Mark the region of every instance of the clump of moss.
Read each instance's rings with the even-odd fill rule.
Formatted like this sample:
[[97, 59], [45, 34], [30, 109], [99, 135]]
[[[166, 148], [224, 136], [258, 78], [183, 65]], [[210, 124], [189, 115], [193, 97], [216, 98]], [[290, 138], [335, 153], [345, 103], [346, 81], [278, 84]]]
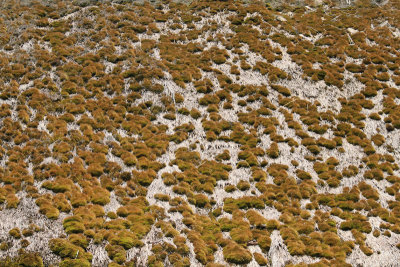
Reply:
[[370, 199], [379, 200], [379, 194], [377, 190], [373, 189], [371, 185], [370, 185], [365, 182], [360, 182], [358, 186], [361, 191], [362, 194], [365, 198]]
[[256, 261], [258, 265], [263, 266], [267, 266], [268, 264], [268, 260], [261, 254], [256, 252], [253, 254], [255, 261]]
[[237, 189], [236, 186], [232, 185], [226, 185], [224, 188], [225, 191], [229, 193], [232, 192], [233, 192]]
[[45, 181], [42, 185], [42, 187], [53, 191], [54, 192], [58, 193], [59, 192], [65, 192], [71, 190], [73, 184], [71, 180], [69, 179], [62, 178], [58, 178], [53, 181]]
[[356, 166], [352, 165], [349, 166], [342, 171], [343, 176], [347, 177], [351, 177], [355, 175], [359, 172], [359, 170]]
[[216, 47], [212, 47], [211, 49], [210, 47], [211, 57], [212, 61], [217, 64], [222, 64], [226, 62], [227, 58], [229, 58], [229, 56], [226, 50], [223, 50]]
[[160, 194], [158, 193], [154, 195], [154, 198], [161, 201], [169, 201], [170, 199], [170, 197], [169, 196], [165, 194]]
[[122, 246], [125, 250], [129, 249], [133, 247], [139, 247], [143, 246], [143, 243], [139, 240], [138, 240], [137, 236], [129, 231], [125, 230], [120, 230], [122, 231], [118, 231], [115, 235], [110, 236], [108, 239], [112, 245], [117, 245]]
[[279, 157], [279, 153], [280, 155], [278, 144], [275, 142], [271, 144], [270, 148], [266, 150], [266, 154], [270, 157], [272, 158], [276, 158]]
[[352, 219], [342, 222], [340, 225], [340, 229], [345, 230], [350, 230], [355, 229], [353, 230], [358, 230], [361, 232], [363, 232], [368, 233], [372, 231], [371, 225], [366, 221], [356, 219]]
[[253, 196], [246, 196], [236, 199], [230, 198], [226, 198], [224, 201], [224, 206], [223, 208], [225, 212], [231, 213], [237, 209], [249, 209], [251, 208], [260, 209], [264, 208], [265, 204], [260, 198]]
[[233, 241], [234, 241], [239, 244], [246, 244], [251, 240], [253, 239], [253, 235], [248, 226], [242, 225], [237, 226], [239, 227], [235, 227], [230, 230], [230, 235]]
[[112, 246], [113, 245], [108, 244], [105, 248], [107, 252], [109, 257], [114, 261], [119, 264], [121, 264], [125, 262], [126, 260], [126, 253], [123, 247], [121, 246], [116, 245]]
[[307, 149], [312, 153], [316, 155], [320, 153], [321, 149], [316, 145], [311, 145], [307, 146]]
[[18, 206], [20, 202], [19, 198], [14, 194], [10, 193], [12, 194], [8, 194], [5, 198], [7, 205], [6, 203], [6, 208], [8, 209], [12, 209], [13, 207], [15, 210]]
[[209, 200], [207, 196], [203, 194], [198, 194], [194, 196], [194, 202], [196, 206], [202, 208], [207, 206], [208, 203], [209, 205]]
[[66, 259], [62, 261], [61, 261], [59, 266], [62, 267], [76, 266], [77, 267], [90, 267], [91, 265], [89, 261], [85, 259]]
[[365, 70], [365, 66], [360, 65], [352, 63], [349, 63], [345, 65], [345, 69], [349, 71], [349, 72], [356, 73], [361, 73]]
[[69, 258], [74, 259], [76, 258], [81, 259], [85, 259], [89, 261], [93, 260], [92, 259], [92, 255], [84, 250], [83, 248], [75, 245], [64, 239], [58, 238], [50, 240], [49, 245], [50, 249], [56, 254], [63, 258]]
[[[265, 227], [269, 229], [271, 228], [268, 228], [271, 224], [272, 223], [267, 220], [255, 210], [248, 210], [246, 213], [246, 218], [249, 220], [250, 224], [255, 226], [258, 228], [263, 228]], [[267, 225], [268, 223], [268, 227]]]
[[0, 245], [0, 250], [3, 251], [7, 251], [9, 248], [9, 244], [6, 242], [2, 242]]
[[[259, 168], [254, 168], [253, 166], [252, 171], [252, 179], [255, 179], [253, 180], [258, 182], [262, 181], [265, 181], [267, 177], [267, 173], [261, 169]], [[263, 166], [263, 162], [261, 165]], [[264, 167], [266, 165], [265, 163]]]
[[236, 186], [239, 190], [244, 191], [248, 190], [250, 187], [250, 183], [246, 181], [242, 180], [238, 182], [237, 186]]
[[336, 146], [337, 145], [335, 141], [333, 140], [326, 139], [321, 137], [321, 138], [318, 139], [317, 142], [318, 145], [329, 149], [334, 149]]
[[73, 244], [81, 247], [85, 249], [86, 249], [89, 243], [88, 239], [82, 234], [72, 234], [68, 236], [68, 240]]
[[68, 234], [75, 233], [82, 233], [85, 231], [85, 227], [83, 223], [83, 220], [78, 216], [71, 216], [64, 219], [63, 224], [64, 229]]
[[47, 218], [52, 219], [54, 220], [58, 218], [59, 214], [59, 210], [55, 207], [54, 206], [49, 195], [46, 195], [39, 198], [34, 202], [40, 207], [39, 212], [46, 215]]
[[97, 186], [96, 185], [93, 189], [91, 197], [92, 204], [105, 205], [110, 202], [110, 192], [107, 190], [101, 187]]
[[382, 146], [384, 144], [385, 140], [384, 136], [380, 134], [377, 134], [371, 137], [371, 142], [372, 140], [374, 144], [378, 146]]
[[297, 175], [299, 179], [303, 180], [307, 180], [312, 179], [312, 178], [311, 174], [305, 171], [301, 170], [296, 170], [296, 175]]
[[228, 150], [224, 150], [223, 152], [217, 155], [215, 159], [216, 161], [229, 160], [231, 158], [230, 155], [230, 154]]
[[291, 95], [291, 91], [286, 87], [279, 85], [273, 84], [271, 85], [272, 89], [276, 90], [276, 91], [285, 96], [289, 96]]
[[328, 171], [329, 170], [329, 166], [325, 163], [317, 162], [315, 162], [313, 168], [316, 172], [318, 174], [320, 174]]
[[384, 175], [381, 169], [375, 168], [368, 170], [364, 173], [364, 178], [369, 179], [382, 180], [384, 177]]
[[21, 237], [22, 236], [19, 228], [14, 228], [10, 230], [9, 233], [11, 236], [17, 239], [20, 239]]
[[234, 242], [230, 242], [224, 247], [223, 252], [224, 258], [227, 262], [237, 264], [247, 264], [252, 260], [252, 256], [250, 252], [242, 247], [238, 245]]
[[87, 170], [91, 175], [96, 176], [101, 176], [99, 175], [103, 174], [103, 167], [98, 163], [94, 163], [89, 165]]
[[[18, 264], [18, 266], [31, 267], [42, 267], [44, 266], [42, 257], [36, 252], [28, 252], [24, 250], [20, 250], [19, 255], [16, 260], [16, 261]], [[0, 260], [0, 264], [1, 266], [1, 262]]]

